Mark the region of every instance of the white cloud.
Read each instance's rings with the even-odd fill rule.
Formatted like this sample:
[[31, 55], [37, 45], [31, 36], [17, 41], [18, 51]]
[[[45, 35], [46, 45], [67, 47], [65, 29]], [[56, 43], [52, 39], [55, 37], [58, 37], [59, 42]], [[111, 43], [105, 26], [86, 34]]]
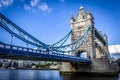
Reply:
[[120, 45], [111, 45], [107, 48], [109, 48], [109, 52], [112, 54], [116, 53], [120, 53]]
[[30, 3], [31, 6], [34, 7], [38, 5], [39, 1], [40, 0], [31, 0]]
[[25, 10], [31, 10], [31, 7], [25, 4], [24, 7]]
[[[28, 0], [28, 2], [25, 0], [20, 0], [24, 6], [23, 7], [24, 9], [28, 11], [35, 12], [35, 13], [41, 11], [43, 11], [45, 13], [50, 13], [52, 10], [52, 8], [47, 5], [47, 4], [42, 2], [39, 0]], [[12, 5], [13, 2], [18, 0], [0, 0], [0, 8], [4, 7], [8, 7], [8, 6]], [[19, 8], [21, 7], [17, 6], [15, 7], [19, 7]], [[63, 1], [64, 1], [65, 0], [63, 0]]]
[[5, 6], [6, 7], [11, 5], [14, 1], [12, 0], [0, 0], [0, 7]]
[[50, 13], [52, 10], [52, 8], [51, 8], [45, 3], [40, 2], [40, 0], [31, 0], [29, 4], [24, 4], [24, 9], [27, 10], [31, 11], [37, 13], [35, 12], [42, 11], [45, 13]]
[[42, 4], [37, 7], [43, 11], [47, 11], [48, 10], [48, 6], [46, 4]]
[[38, 9], [39, 9], [44, 12], [50, 13], [52, 10], [52, 8], [49, 8], [47, 4], [45, 3], [44, 3], [40, 5], [39, 4]]

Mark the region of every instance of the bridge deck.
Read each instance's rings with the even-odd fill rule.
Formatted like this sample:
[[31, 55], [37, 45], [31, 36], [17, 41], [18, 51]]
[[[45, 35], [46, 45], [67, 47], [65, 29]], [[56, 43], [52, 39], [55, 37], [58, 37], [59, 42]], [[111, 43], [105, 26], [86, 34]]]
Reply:
[[90, 62], [90, 60], [89, 59], [77, 57], [73, 56], [60, 53], [50, 51], [44, 50], [39, 50], [28, 48], [17, 46], [10, 45], [6, 44], [0, 43], [0, 58], [16, 59], [31, 60], [41, 60], [50, 61], [54, 61], [69, 62], [81, 62], [79, 63], [84, 62]]

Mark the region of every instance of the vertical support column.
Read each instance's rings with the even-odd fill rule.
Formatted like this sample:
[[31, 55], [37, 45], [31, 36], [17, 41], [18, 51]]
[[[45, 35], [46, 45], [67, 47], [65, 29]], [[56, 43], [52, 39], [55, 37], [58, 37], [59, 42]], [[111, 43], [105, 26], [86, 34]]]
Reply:
[[90, 59], [92, 59], [96, 58], [95, 47], [95, 40], [94, 42], [95, 38], [95, 33], [94, 26], [91, 21], [92, 20], [89, 20], [90, 26], [90, 30], [88, 34], [87, 41], [87, 46], [88, 46], [87, 50], [87, 54], [88, 54]]
[[[26, 44], [28, 49], [29, 46], [28, 41]], [[29, 38], [28, 36], [28, 40], [29, 42]]]
[[112, 62], [111, 59], [111, 58], [108, 48], [108, 38], [106, 34], [104, 34], [104, 39], [106, 40], [106, 44], [104, 45], [105, 49], [105, 54], [108, 59], [109, 59], [110, 63]]
[[11, 34], [11, 45], [13, 45], [13, 34]]
[[[13, 45], [13, 34], [11, 34], [11, 45]], [[13, 28], [13, 33], [14, 31], [14, 26]]]

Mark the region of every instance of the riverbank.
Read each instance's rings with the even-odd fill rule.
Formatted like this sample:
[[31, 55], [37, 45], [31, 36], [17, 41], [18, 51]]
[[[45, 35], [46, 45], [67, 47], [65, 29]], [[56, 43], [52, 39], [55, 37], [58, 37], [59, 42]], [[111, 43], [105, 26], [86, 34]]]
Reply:
[[48, 68], [41, 68], [37, 69], [27, 68], [0, 68], [0, 69], [4, 69], [15, 70], [58, 70], [60, 69]]
[[97, 77], [118, 77], [119, 75], [118, 76], [119, 72], [107, 72], [103, 73], [91, 72], [61, 72], [60, 70], [60, 74], [64, 76], [84, 76]]
[[[8, 70], [58, 70], [60, 69], [43, 69], [45, 68], [37, 69], [33, 69], [29, 68], [31, 69], [27, 68], [28, 69], [22, 68], [14, 68], [10, 69], [10, 67]], [[2, 67], [2, 69], [0, 69], [0, 70], [4, 70], [3, 69]], [[4, 69], [5, 70], [7, 70], [7, 69], [4, 68]]]
[[24, 69], [26, 68], [16, 68], [16, 70], [60, 70], [58, 69], [54, 69], [46, 68], [34, 69], [30, 68]]

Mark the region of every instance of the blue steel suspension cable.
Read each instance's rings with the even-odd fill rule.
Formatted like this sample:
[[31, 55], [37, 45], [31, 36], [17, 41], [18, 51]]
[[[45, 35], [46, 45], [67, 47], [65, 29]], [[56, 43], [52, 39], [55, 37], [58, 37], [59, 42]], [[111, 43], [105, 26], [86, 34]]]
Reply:
[[22, 37], [18, 35], [8, 28], [6, 24], [2, 24], [4, 23], [0, 21], [0, 26], [10, 33], [11, 34], [12, 34], [16, 37], [20, 39], [25, 42], [29, 42], [28, 43], [38, 47], [44, 47], [42, 46], [29, 41]]
[[56, 47], [55, 46], [61, 42], [63, 42], [58, 46], [61, 46], [66, 42], [70, 35], [72, 31], [70, 31], [67, 35], [57, 42], [52, 45], [52, 46]]
[[31, 39], [37, 41], [35, 42], [39, 42], [39, 45], [40, 43], [43, 47], [47, 47], [48, 46], [44, 43], [40, 41], [28, 33], [18, 26], [5, 16], [4, 15], [0, 13], [0, 18], [1, 18], [10, 24], [18, 30], [30, 37]]
[[90, 26], [88, 26], [88, 27], [84, 33], [79, 37], [78, 36], [77, 40], [74, 41], [70, 44], [64, 45], [60, 47], [59, 46], [57, 47], [52, 47], [55, 48], [61, 48], [72, 45], [73, 44], [74, 44], [80, 40], [84, 37], [85, 33], [88, 33]]
[[[65, 50], [65, 51], [62, 50], [57, 50], [61, 48], [70, 47], [70, 46], [73, 46], [73, 44], [72, 45], [70, 45], [69, 46], [67, 45], [68, 46], [61, 47], [57, 49], [54, 48], [54, 50], [59, 52], [72, 52], [79, 48], [83, 43], [89, 31], [90, 28], [90, 26], [86, 29], [86, 31], [84, 32], [84, 36], [82, 37], [82, 40], [79, 40], [76, 43], [79, 42], [79, 44], [78, 47], [75, 48], [75, 49], [72, 49], [72, 50], [68, 50], [68, 51]], [[79, 41], [80, 41], [80, 42]], [[75, 44], [75, 43], [74, 44]]]

